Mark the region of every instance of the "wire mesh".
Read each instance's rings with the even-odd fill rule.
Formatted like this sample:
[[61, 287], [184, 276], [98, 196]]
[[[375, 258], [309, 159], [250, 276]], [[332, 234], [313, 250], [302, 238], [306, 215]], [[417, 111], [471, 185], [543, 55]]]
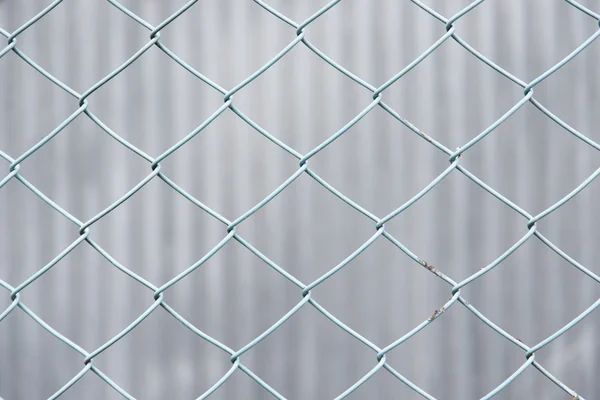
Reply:
[[[539, 232], [538, 223], [568, 202], [600, 175], [600, 168], [553, 205], [536, 213], [530, 213], [513, 202], [461, 165], [461, 157], [529, 102], [548, 118], [569, 133], [596, 150], [600, 150], [600, 145], [563, 121], [534, 97], [534, 88], [572, 60], [600, 36], [599, 29], [562, 60], [530, 82], [526, 82], [510, 73], [478, 51], [458, 35], [456, 23], [486, 0], [476, 0], [452, 16], [446, 17], [419, 0], [410, 0], [414, 5], [445, 26], [445, 34], [404, 68], [379, 86], [365, 81], [328, 56], [305, 37], [312, 23], [336, 6], [341, 0], [332, 1], [303, 21], [296, 22], [261, 0], [254, 0], [257, 7], [288, 25], [297, 36], [267, 63], [229, 90], [224, 88], [192, 67], [160, 41], [162, 31], [199, 1], [191, 0], [155, 27], [115, 0], [105, 0], [149, 32], [148, 42], [116, 69], [80, 94], [56, 78], [18, 48], [18, 37], [54, 9], [63, 0], [56, 0], [12, 33], [0, 28], [0, 32], [7, 40], [7, 44], [0, 52], [0, 58], [12, 53], [78, 101], [72, 113], [41, 140], [22, 154], [14, 157], [0, 150], [0, 156], [9, 164], [8, 173], [0, 182], [0, 189], [13, 179], [19, 182], [77, 227], [79, 237], [30, 277], [13, 285], [0, 279], [0, 284], [9, 294], [12, 303], [0, 313], [0, 322], [19, 308], [53, 336], [80, 354], [83, 359], [83, 368], [49, 398], [58, 398], [90, 370], [122, 396], [129, 399], [135, 398], [94, 365], [94, 359], [131, 332], [158, 308], [162, 308], [200, 338], [226, 353], [232, 365], [226, 374], [197, 398], [204, 399], [215, 393], [239, 368], [273, 397], [281, 399], [286, 397], [242, 363], [243, 355], [279, 328], [303, 307], [313, 307], [339, 328], [348, 333], [374, 353], [373, 367], [368, 373], [336, 397], [340, 399], [347, 397], [377, 373], [389, 373], [424, 398], [435, 399], [425, 388], [417, 385], [389, 364], [386, 354], [416, 335], [439, 318], [456, 303], [462, 305], [494, 331], [524, 352], [525, 360], [519, 368], [481, 398], [491, 399], [532, 366], [575, 400], [584, 398], [536, 361], [536, 352], [548, 345], [584, 319], [600, 305], [600, 299], [557, 331], [538, 343], [526, 344], [490, 320], [462, 296], [461, 290], [497, 267], [527, 241], [534, 237], [595, 282], [600, 282], [599, 276], [578, 262]], [[453, 279], [415, 254], [387, 230], [385, 224], [402, 213], [426, 195], [449, 175], [459, 172], [525, 219], [526, 234], [488, 265], [471, 275], [460, 279]], [[522, 98], [492, 124], [470, 140], [454, 149], [443, 144], [404, 118], [383, 100], [385, 91], [451, 39], [484, 64], [523, 89]], [[342, 193], [309, 167], [310, 160], [345, 134], [358, 122], [375, 108], [381, 109], [448, 158], [449, 166], [412, 198], [384, 216], [376, 215]], [[236, 241], [298, 288], [301, 300], [275, 323], [253, 340], [236, 350], [200, 330], [181, 315], [164, 300], [164, 293], [203, 265], [231, 241]], [[410, 331], [391, 343], [377, 345], [351, 328], [321, 305], [313, 295], [313, 290], [344, 268], [377, 240], [387, 240], [415, 262], [449, 285], [449, 299]], [[304, 46], [329, 65], [369, 93], [372, 102], [345, 125], [305, 155], [284, 143], [254, 121], [235, 105], [234, 96], [287, 55], [295, 46]], [[152, 47], [156, 47], [182, 68], [223, 96], [223, 103], [200, 125], [156, 157], [152, 157], [116, 133], [91, 111], [90, 96], [133, 64], [141, 56]], [[259, 203], [231, 221], [201, 202], [167, 176], [160, 164], [199, 134], [226, 112], [232, 112], [255, 131], [298, 160], [297, 170]], [[266, 206], [304, 173], [355, 211], [372, 221], [375, 231], [371, 237], [341, 262], [319, 277], [308, 283], [302, 282], [268, 257], [242, 237], [237, 231], [240, 224]], [[181, 196], [223, 224], [222, 240], [198, 261], [163, 284], [154, 284], [127, 268], [107, 252], [90, 235], [95, 224], [133, 196], [153, 179], [161, 180]], [[51, 269], [79, 245], [90, 246], [116, 268], [152, 292], [154, 301], [147, 309], [119, 333], [96, 349], [86, 350], [56, 330], [42, 319], [21, 300], [21, 292]], [[118, 199], [88, 220], [82, 221], [47, 196], [21, 174], [20, 165], [54, 138], [77, 118], [88, 118], [115, 141], [150, 164], [150, 173]], [[564, 1], [600, 24], [600, 15], [572, 0]]]

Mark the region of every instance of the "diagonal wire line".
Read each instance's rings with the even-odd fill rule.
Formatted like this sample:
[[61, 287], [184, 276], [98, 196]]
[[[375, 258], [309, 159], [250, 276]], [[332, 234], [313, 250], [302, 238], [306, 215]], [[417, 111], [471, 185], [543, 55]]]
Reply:
[[[345, 73], [347, 76], [361, 84], [368, 89], [371, 89], [371, 86], [362, 82], [360, 82], [358, 78], [354, 75], [343, 70], [343, 67], [338, 67], [337, 65], [333, 65], [333, 61], [327, 58], [323, 57], [326, 61], [331, 64], [339, 70]], [[558, 64], [550, 70], [542, 75], [541, 78], [536, 79], [529, 89], [535, 85], [536, 84], [540, 82], [563, 65], [565, 64], [565, 59]], [[598, 36], [594, 35], [585, 43], [582, 45], [571, 54], [567, 59], [569, 59], [573, 57], [586, 47]], [[585, 187], [595, 176], [591, 176], [593, 177], [588, 178], [588, 180], [581, 185], [579, 185], [583, 187], [577, 189], [570, 195], [560, 204], [557, 205], [556, 208], [561, 205], [563, 204], [571, 198], [577, 193]], [[281, 17], [272, 7], [268, 6], [265, 7], [269, 12], [279, 17], [285, 22], [291, 25], [291, 26], [295, 26], [295, 23], [287, 18], [288, 17]], [[513, 379], [529, 364], [527, 362], [526, 364], [516, 371], [515, 375], [508, 379], [504, 384], [505, 385], [509, 383]], [[461, 152], [453, 154], [452, 155], [451, 160], [462, 153], [462, 150]], [[529, 238], [531, 231], [530, 229], [530, 233], [521, 241], [521, 244], [527, 239]], [[526, 88], [526, 95], [528, 95], [531, 91]], [[494, 394], [498, 392], [496, 391], [490, 393], [490, 397], [494, 395]], [[512, 207], [510, 208], [514, 208], [518, 211], [522, 210], [519, 208]], [[471, 179], [472, 178], [477, 178], [473, 176], [473, 175], [469, 173]], [[501, 195], [500, 199], [504, 201], [505, 200]], [[581, 270], [584, 272], [590, 272], [584, 269]], [[448, 28], [451, 22], [447, 24], [447, 28]], [[463, 169], [463, 173], [468, 171]], [[353, 204], [349, 204], [355, 208]], [[512, 252], [510, 251], [507, 253], [509, 254]], [[518, 247], [519, 243], [518, 243], [516, 247]], [[501, 388], [504, 387], [501, 384]], [[531, 228], [532, 224], [529, 227]], [[259, 2], [263, 4], [265, 3]], [[522, 105], [522, 101], [520, 105]], [[421, 133], [420, 131], [417, 133]], [[478, 182], [476, 181], [476, 183], [480, 183]], [[345, 200], [347, 199], [343, 199], [341, 200]], [[362, 213], [362, 210], [358, 210], [361, 211]], [[592, 309], [595, 308], [594, 306]], [[535, 229], [534, 232], [535, 234]], [[494, 266], [493, 264], [492, 267]]]
[[[371, 107], [364, 111], [356, 118], [352, 121], [344, 128], [342, 128], [341, 133], [338, 133], [338, 136], [334, 135], [334, 139], [336, 138], [347, 130], [371, 109], [372, 109], [372, 105]], [[259, 203], [258, 207], [252, 208], [248, 214], [247, 212], [244, 216], [240, 217], [245, 219], [245, 218], [254, 212], [274, 196], [270, 196], [261, 203]], [[317, 148], [317, 151], [315, 151], [311, 154], [308, 156], [311, 156], [327, 145], [329, 142], [324, 145], [323, 147], [323, 145]], [[229, 229], [236, 226], [234, 224], [235, 220], [234, 223], [230, 224], [228, 228]], [[301, 160], [301, 165], [305, 165], [305, 161]], [[287, 186], [286, 182], [285, 184], [281, 186]], [[289, 179], [288, 182], [290, 182], [291, 183]], [[260, 129], [262, 128], [257, 128]]]
[[[105, 215], [125, 200], [134, 193], [150, 179], [146, 177], [146, 180], [140, 183], [137, 187], [133, 189], [121, 199], [114, 204], [108, 209], [101, 213], [96, 217], [87, 223], [81, 224], [80, 233], [85, 236], [81, 236], [76, 243], [69, 248], [46, 267], [39, 272], [35, 276], [31, 278], [13, 292], [12, 297], [17, 298], [18, 294], [21, 289], [32, 281], [36, 279], [48, 269], [52, 267], [59, 259], [63, 257], [78, 244], [87, 237], [88, 232], [87, 227]], [[158, 302], [143, 314], [127, 328], [100, 348], [94, 352], [91, 356], [87, 356], [85, 361], [87, 365], [93, 356], [98, 354], [103, 351], [122, 337], [141, 322], [144, 318], [152, 312], [160, 302]], [[8, 180], [14, 176], [17, 176], [19, 166], [18, 161], [23, 160], [44, 144], [44, 143], [34, 147], [33, 151], [30, 150], [16, 162], [5, 157], [4, 153], [2, 153], [3, 157], [7, 159], [12, 162], [11, 167], [11, 173], [7, 178], [1, 182], [3, 186]], [[59, 396], [80, 378], [88, 369], [85, 369], [65, 385], [55, 396]], [[88, 90], [88, 95], [81, 96], [80, 101], [83, 105], [81, 106], [87, 108], [87, 104], [85, 101], [85, 97], [90, 94], [93, 90]], [[65, 85], [61, 83], [59, 86], [69, 89], [67, 91], [71, 93], [76, 95], [76, 92], [73, 91]], [[42, 194], [31, 185], [25, 185], [32, 189], [37, 195]], [[2, 314], [4, 318], [15, 306], [9, 308], [6, 312]], [[156, 170], [156, 175], [161, 170], [153, 165], [153, 170]], [[50, 135], [50, 138], [45, 139], [46, 142], [52, 138], [57, 132], [53, 135]], [[128, 63], [130, 64], [136, 57], [132, 57]], [[112, 78], [110, 75], [104, 80], [107, 81]], [[46, 201], [46, 200], [50, 200], [44, 197], [43, 195], [42, 199]], [[117, 391], [120, 393], [127, 393], [120, 390]], [[64, 124], [65, 125], [71, 121], [74, 117]], [[57, 210], [62, 211], [64, 210], [57, 207]], [[101, 85], [94, 85], [97, 86], [94, 90], [98, 88]], [[98, 250], [100, 249], [95, 246], [92, 246]], [[49, 202], [49, 204], [53, 205], [53, 202]], [[71, 218], [69, 219], [77, 221], [75, 220], [77, 219]], [[102, 377], [106, 381], [107, 377]], [[95, 121], [99, 121], [96, 117]], [[102, 255], [108, 255], [106, 253]], [[140, 51], [138, 55], [139, 57]], [[14, 303], [15, 305], [18, 303]], [[246, 371], [247, 373], [250, 371]], [[59, 82], [58, 80], [55, 81]], [[128, 397], [129, 395], [125, 396]], [[14, 44], [14, 38], [13, 41]]]
[[[526, 103], [530, 102], [550, 119], [570, 133], [597, 150], [600, 146], [564, 122], [533, 97], [533, 88], [569, 62], [592, 43], [600, 34], [600, 29], [563, 59], [529, 83], [525, 83], [485, 57], [456, 35], [455, 23], [485, 0], [476, 0], [448, 19], [420, 1], [410, 0], [416, 5], [445, 25], [446, 33], [417, 58], [379, 87], [369, 84], [327, 56], [305, 38], [305, 29], [342, 0], [333, 0], [299, 24], [260, 0], [254, 0], [258, 5], [296, 30], [296, 38], [259, 69], [228, 91], [193, 68], [160, 42], [160, 31], [193, 6], [198, 0], [189, 1], [155, 27], [114, 0], [106, 0], [139, 24], [150, 30], [150, 40], [121, 65], [89, 88], [81, 95], [50, 74], [16, 47], [17, 36], [53, 10], [63, 0], [56, 0], [11, 34], [0, 28], [0, 34], [8, 38], [8, 45], [0, 50], [0, 57], [12, 51], [38, 72], [79, 101], [79, 108], [37, 144], [15, 159], [0, 151], [0, 157], [9, 162], [9, 172], [0, 182], [0, 188], [14, 178], [62, 215], [79, 227], [79, 238], [64, 250], [49, 263], [15, 288], [0, 279], [0, 286], [11, 292], [11, 304], [0, 315], [0, 321], [18, 307], [54, 336], [84, 356], [84, 368], [50, 398], [57, 398], [91, 370], [125, 398], [133, 398], [94, 366], [93, 359], [126, 335], [160, 306], [195, 334], [229, 354], [233, 366], [199, 398], [207, 398], [227, 381], [238, 368], [244, 372], [273, 396], [280, 399], [285, 398], [240, 362], [240, 357], [276, 330], [308, 302], [336, 325], [377, 353], [375, 367], [336, 398], [341, 399], [352, 393], [381, 369], [385, 369], [424, 398], [433, 399], [429, 394], [394, 370], [386, 361], [386, 353], [412, 337], [440, 316], [457, 300], [488, 326], [526, 352], [526, 362], [482, 399], [488, 399], [499, 393], [531, 365], [563, 390], [575, 398], [582, 398], [535, 361], [535, 352], [552, 342], [585, 318], [600, 305], [600, 299], [552, 335], [530, 348], [493, 323], [460, 295], [460, 289], [497, 266], [533, 235], [573, 266], [597, 282], [600, 278], [553, 244], [537, 230], [536, 223], [565, 204], [592, 182], [600, 173], [599, 169], [563, 198], [534, 217], [495, 190], [459, 164], [459, 159], [467, 150], [493, 131]], [[528, 233], [515, 244], [485, 268], [457, 283], [437, 269], [418, 257], [385, 230], [384, 224], [401, 213], [425, 195], [455, 169], [527, 220]], [[381, 100], [383, 92], [429, 56], [450, 37], [477, 58], [524, 89], [524, 97], [499, 119], [464, 145], [453, 151], [424, 133]], [[309, 168], [307, 161], [344, 134], [377, 105], [416, 134], [450, 157], [451, 166], [406, 203], [381, 219], [337, 190]], [[320, 305], [311, 295], [311, 290], [345, 267], [380, 236], [384, 236], [411, 259], [450, 285], [452, 297], [426, 320], [397, 340], [381, 349], [342, 322]], [[236, 352], [198, 329], [164, 302], [163, 292], [192, 272], [222, 248], [230, 239], [235, 239], [270, 267], [302, 290], [302, 300], [262, 334]], [[372, 102], [339, 131], [304, 156], [270, 134], [234, 105], [232, 97], [275, 64], [300, 42], [331, 66], [372, 93]], [[151, 157], [115, 133], [89, 110], [87, 98], [133, 63], [152, 46], [156, 46], [186, 70], [224, 96], [224, 104], [201, 125], [156, 158]], [[193, 197], [164, 174], [159, 163], [187, 143], [228, 108], [267, 139], [300, 161], [300, 168], [266, 198], [232, 222]], [[235, 228], [282, 192], [303, 172], [355, 210], [375, 223], [376, 233], [356, 251], [335, 267], [309, 285], [305, 285], [271, 260], [236, 233]], [[121, 264], [91, 239], [89, 228], [136, 193], [156, 176], [189, 201], [227, 226], [227, 236], [202, 259], [160, 287], [155, 286]], [[88, 353], [45, 323], [20, 301], [20, 291], [40, 277], [84, 240], [119, 270], [154, 293], [154, 303], [126, 328], [92, 353]], [[88, 221], [83, 223], [63, 209], [20, 175], [20, 164], [62, 131], [65, 127], [83, 112], [112, 138], [150, 164], [152, 172], [124, 195]], [[570, 5], [600, 22], [598, 14], [572, 0], [564, 0]]]
[[[369, 111], [370, 111], [375, 104], [369, 107], [360, 114], [337, 134], [334, 137], [317, 148], [316, 151], [309, 153], [309, 157], [315, 154], [342, 134], [347, 130], [363, 116]], [[306, 160], [301, 158], [301, 165], [305, 165]], [[252, 210], [256, 210], [264, 203], [259, 203], [258, 208], [256, 207]], [[268, 201], [268, 200], [273, 197], [269, 196], [264, 202]], [[226, 101], [230, 98], [226, 95]], [[227, 229], [231, 229], [231, 224]], [[250, 214], [254, 211], [250, 210]], [[244, 219], [247, 215], [243, 216]]]
[[[79, 222], [73, 217], [69, 215], [70, 219], [80, 225], [80, 234], [87, 233], [87, 228], [96, 221], [103, 217], [136, 192], [152, 178], [156, 175], [160, 173], [160, 167], [157, 161], [149, 159], [152, 163], [153, 174], [146, 178], [115, 203], [86, 223]], [[161, 302], [157, 300], [154, 305], [150, 308], [128, 327], [104, 345], [85, 358], [85, 363], [88, 364], [94, 356], [105, 350], [125, 335], [150, 314]], [[147, 155], [128, 143], [108, 129], [99, 119], [90, 113], [86, 113], [89, 117], [114, 138], [139, 155], [147, 159]], [[86, 97], [101, 86], [96, 84], [83, 95], [79, 95], [61, 82], [54, 78], [52, 81], [71, 94], [80, 99], [80, 104], [87, 109]], [[144, 52], [150, 47], [147, 44], [124, 64], [111, 74], [104, 78], [104, 83], [111, 79], [134, 61]], [[240, 364], [241, 369], [260, 384], [268, 391], [277, 397], [282, 398], [278, 393], [244, 366]], [[3, 157], [12, 162], [11, 173], [6, 181], [15, 176], [23, 182], [21, 178], [17, 176], [19, 164], [7, 157]], [[44, 75], [52, 76], [21, 53], [17, 53], [33, 67]], [[85, 369], [69, 382], [59, 391], [57, 395], [61, 394], [79, 379], [87, 370]], [[32, 185], [27, 184], [28, 188], [38, 195], [42, 195], [41, 198], [54, 206], [55, 204], [47, 198]], [[111, 257], [92, 242], [89, 243], [105, 257]], [[212, 121], [212, 119], [191, 135], [188, 140], [201, 130]], [[127, 271], [133, 278], [134, 274], [124, 268], [120, 268], [123, 272]], [[158, 39], [158, 35], [153, 33], [153, 39], [155, 43]], [[57, 211], [64, 211], [60, 207], [56, 206]], [[136, 277], [138, 281], [143, 282], [143, 278]], [[168, 178], [163, 176], [164, 180], [169, 184]], [[26, 156], [29, 156], [34, 151], [30, 151]], [[169, 151], [163, 158], [170, 154]], [[19, 296], [17, 291], [14, 296]], [[41, 145], [33, 149], [37, 150]], [[18, 50], [13, 46], [13, 50]], [[12, 307], [6, 313], [10, 312]], [[3, 180], [2, 184], [6, 183]], [[64, 214], [67, 212], [60, 212]], [[54, 262], [50, 267], [55, 264]], [[53, 134], [50, 139], [54, 136]]]

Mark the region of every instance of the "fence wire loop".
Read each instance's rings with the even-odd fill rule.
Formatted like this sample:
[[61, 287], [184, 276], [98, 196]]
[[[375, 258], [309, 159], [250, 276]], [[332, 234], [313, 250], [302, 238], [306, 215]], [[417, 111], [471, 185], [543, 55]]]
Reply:
[[[532, 215], [492, 188], [460, 164], [461, 158], [526, 104], [531, 103], [541, 112], [565, 130], [596, 150], [600, 150], [600, 145], [568, 125], [534, 98], [534, 88], [572, 60], [600, 36], [600, 29], [563, 59], [528, 83], [511, 74], [479, 52], [458, 36], [458, 21], [486, 0], [476, 0], [449, 18], [418, 0], [410, 0], [414, 5], [444, 25], [446, 32], [404, 68], [379, 85], [366, 82], [321, 51], [306, 38], [312, 24], [342, 1], [333, 0], [299, 24], [262, 0], [254, 0], [257, 6], [294, 29], [297, 36], [260, 68], [228, 91], [189, 65], [161, 42], [161, 31], [196, 4], [198, 0], [189, 1], [155, 27], [116, 0], [105, 0], [139, 25], [149, 30], [149, 40], [117, 68], [80, 94], [42, 68], [18, 48], [18, 37], [54, 9], [63, 0], [55, 0], [10, 34], [0, 27], [0, 34], [7, 39], [7, 45], [0, 49], [0, 58], [12, 53], [55, 85], [75, 98], [72, 114], [32, 147], [14, 158], [0, 150], [0, 157], [8, 163], [8, 172], [0, 181], [0, 189], [14, 178], [78, 228], [79, 237], [31, 276], [14, 286], [0, 279], [0, 286], [9, 293], [10, 305], [0, 312], [0, 322], [18, 308], [44, 329], [82, 356], [83, 368], [48, 398], [58, 398], [87, 373], [91, 371], [123, 397], [129, 399], [133, 397], [94, 365], [94, 359], [129, 333], [160, 307], [196, 335], [227, 354], [232, 365], [226, 373], [197, 399], [205, 399], [215, 392], [240, 369], [274, 398], [286, 398], [242, 363], [243, 355], [279, 328], [303, 307], [313, 307], [334, 324], [374, 352], [374, 366], [360, 379], [335, 398], [342, 399], [351, 394], [374, 375], [384, 370], [425, 399], [435, 399], [426, 389], [413, 383], [390, 365], [386, 355], [413, 337], [443, 315], [455, 304], [460, 304], [502, 337], [524, 351], [525, 362], [502, 382], [488, 392], [482, 399], [488, 399], [499, 393], [527, 369], [532, 366], [562, 390], [574, 398], [584, 399], [543, 367], [535, 358], [535, 352], [548, 345], [585, 318], [600, 305], [600, 299], [554, 333], [539, 343], [529, 346], [492, 322], [462, 296], [461, 290], [483, 275], [493, 270], [534, 236], [574, 267], [598, 283], [600, 277], [579, 263], [542, 235], [537, 226], [538, 222], [565, 204], [600, 175], [600, 168], [568, 194], [545, 210]], [[385, 229], [385, 225], [418, 201], [456, 170], [524, 218], [527, 231], [517, 242], [477, 272], [457, 282], [416, 255]], [[426, 142], [449, 158], [450, 166], [404, 204], [381, 218], [350, 199], [309, 168], [309, 160], [349, 131], [355, 124], [377, 107], [383, 110]], [[451, 39], [456, 42], [471, 55], [523, 89], [523, 97], [492, 124], [453, 151], [409, 122], [384, 102], [385, 91]], [[237, 241], [269, 267], [298, 287], [301, 298], [297, 304], [260, 335], [236, 351], [200, 330], [170, 307], [164, 299], [164, 292], [198, 269], [232, 240]], [[450, 286], [448, 301], [408, 332], [393, 342], [380, 347], [361, 335], [324, 308], [312, 294], [312, 290], [342, 270], [376, 241], [384, 237], [419, 266], [427, 270]], [[276, 138], [236, 107], [233, 96], [264, 73], [300, 43], [351, 81], [365, 89], [371, 96], [371, 103], [330, 137], [304, 155]], [[304, 284], [249, 243], [235, 231], [237, 227], [276, 197], [304, 173], [309, 176], [344, 203], [373, 222], [376, 231], [370, 238], [338, 264], [309, 284]], [[282, 150], [295, 157], [299, 164], [297, 170], [255, 206], [231, 221], [202, 203], [170, 179], [162, 169], [160, 163], [185, 145], [228, 110]], [[154, 158], [137, 148], [113, 131], [93, 113], [93, 99], [91, 95], [138, 60], [146, 51], [155, 46], [190, 74], [224, 96], [224, 103], [197, 128]], [[224, 238], [198, 261], [163, 284], [154, 285], [121, 264], [90, 237], [95, 224], [137, 193], [140, 189], [157, 177], [177, 193], [224, 225]], [[79, 245], [90, 246], [119, 270], [152, 292], [153, 303], [125, 328], [95, 350], [88, 352], [50, 326], [25, 305], [24, 289], [42, 276]], [[84, 115], [124, 147], [150, 164], [150, 173], [119, 198], [84, 223], [62, 208], [27, 180], [21, 164], [65, 129], [69, 124]], [[600, 23], [600, 14], [572, 0], [564, 0], [569, 5]]]

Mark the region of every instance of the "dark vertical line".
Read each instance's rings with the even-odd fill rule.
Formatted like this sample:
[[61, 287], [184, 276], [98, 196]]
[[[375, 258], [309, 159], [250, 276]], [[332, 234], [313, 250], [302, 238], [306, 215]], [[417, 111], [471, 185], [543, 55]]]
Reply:
[[[16, 278], [19, 267], [17, 254], [18, 246], [11, 246], [12, 242], [22, 243], [23, 230], [19, 229], [12, 233], [12, 241], [8, 239], [11, 227], [17, 226], [16, 213], [10, 210], [17, 201], [16, 191], [11, 191], [10, 187], [21, 183], [12, 181], [2, 188], [8, 202], [7, 207], [1, 207], [0, 212], [2, 224], [2, 237], [7, 236], [6, 241], [2, 239], [2, 248], [5, 252], [4, 258], [8, 268], [6, 275], [1, 278], [14, 287], [17, 283]], [[0, 358], [1, 367], [0, 382], [0, 396], [7, 398], [19, 398], [23, 396], [19, 383], [20, 376], [17, 372], [22, 368], [19, 356], [19, 344], [21, 340], [20, 324], [14, 324], [8, 330], [6, 351], [7, 357]], [[2, 82], [6, 89], [0, 96], [4, 101], [5, 98], [9, 106], [13, 105], [21, 83], [19, 78], [17, 65], [20, 60], [16, 60], [16, 55], [9, 53], [4, 56], [2, 61], [5, 71], [2, 76]], [[11, 108], [4, 106], [0, 109], [0, 114], [3, 118], [3, 136], [6, 135], [7, 151], [12, 148], [12, 143], [21, 136], [19, 130], [19, 119]], [[9, 2], [5, 5], [7, 9], [7, 13], [14, 20], [17, 16], [15, 2]], [[3, 329], [7, 329], [7, 324], [17, 316], [13, 315], [3, 320]], [[7, 163], [2, 162], [2, 171], [6, 171]], [[20, 313], [20, 310], [14, 309], [13, 314]], [[15, 158], [15, 154], [8, 154]]]

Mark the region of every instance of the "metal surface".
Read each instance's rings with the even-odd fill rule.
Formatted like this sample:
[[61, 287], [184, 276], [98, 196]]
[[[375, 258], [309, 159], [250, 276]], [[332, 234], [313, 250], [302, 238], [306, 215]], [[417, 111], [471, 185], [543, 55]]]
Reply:
[[[492, 398], [595, 398], [598, 392], [597, 314], [599, 277], [596, 266], [594, 180], [599, 175], [594, 138], [599, 25], [600, 16], [587, 6], [568, 0], [552, 3], [480, 0], [453, 6], [418, 1], [370, 3], [365, 1], [302, 2], [163, 2], [90, 1], [78, 3], [59, 0], [52, 2], [0, 2], [0, 32], [7, 40], [0, 66], [0, 150], [7, 172], [0, 182], [2, 239], [0, 281], [7, 299], [0, 306], [0, 395], [6, 398], [268, 398]], [[493, 57], [478, 47], [495, 49]]]

